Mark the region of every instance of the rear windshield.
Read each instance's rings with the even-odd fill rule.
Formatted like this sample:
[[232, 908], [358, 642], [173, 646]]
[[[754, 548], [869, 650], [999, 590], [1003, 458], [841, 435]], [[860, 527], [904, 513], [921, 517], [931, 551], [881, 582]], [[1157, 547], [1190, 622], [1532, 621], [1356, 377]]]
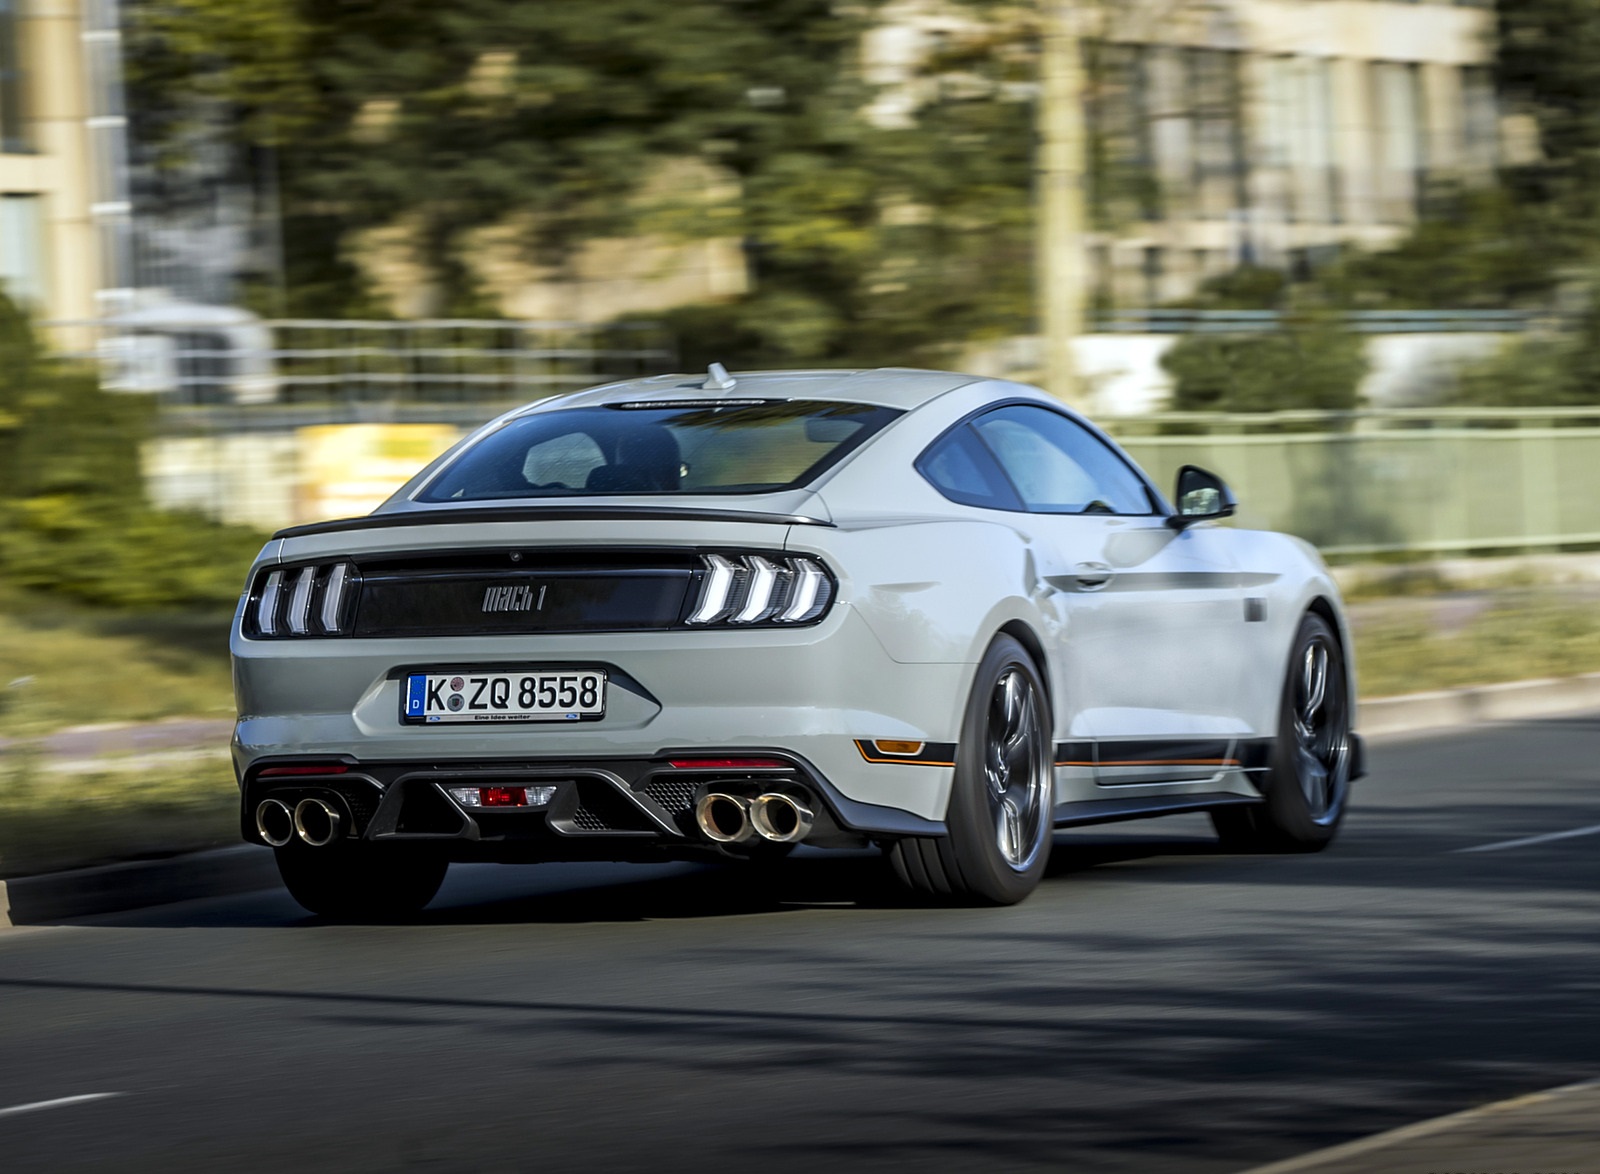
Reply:
[[423, 491], [418, 500], [433, 502], [607, 494], [751, 494], [772, 492], [804, 485], [833, 465], [901, 413], [885, 407], [815, 401], [747, 401], [734, 405], [611, 405], [544, 412], [520, 418], [469, 449]]

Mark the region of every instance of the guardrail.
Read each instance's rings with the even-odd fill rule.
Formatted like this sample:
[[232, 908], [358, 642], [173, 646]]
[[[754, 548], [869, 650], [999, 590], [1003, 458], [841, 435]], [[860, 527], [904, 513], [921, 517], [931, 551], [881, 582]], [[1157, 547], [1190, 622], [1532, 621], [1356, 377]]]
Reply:
[[1555, 550], [1600, 545], [1600, 407], [1591, 408], [1374, 410], [1338, 413], [1284, 412], [1255, 415], [1165, 414], [1105, 421], [1118, 440], [1163, 486], [1171, 485], [1181, 464], [1197, 464], [1223, 475], [1241, 499], [1240, 524], [1283, 530], [1307, 538], [1332, 558], [1349, 559], [1392, 554], [1433, 555]]
[[[1378, 310], [1346, 312], [1338, 316], [1352, 332], [1370, 334], [1495, 333], [1517, 333], [1545, 324], [1560, 325], [1561, 317], [1521, 310]], [[1095, 318], [1094, 331], [1102, 333], [1170, 334], [1215, 333], [1262, 333], [1279, 329], [1285, 316], [1276, 310], [1128, 309], [1107, 312]]]

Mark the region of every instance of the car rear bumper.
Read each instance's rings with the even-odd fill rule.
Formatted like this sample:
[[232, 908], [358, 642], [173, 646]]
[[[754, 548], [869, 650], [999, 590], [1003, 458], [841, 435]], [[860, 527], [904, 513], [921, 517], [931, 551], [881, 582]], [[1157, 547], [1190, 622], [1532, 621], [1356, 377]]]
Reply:
[[[763, 838], [752, 832], [736, 843], [719, 844], [701, 831], [694, 816], [698, 801], [711, 792], [748, 800], [767, 793], [787, 794], [814, 814], [814, 824], [801, 842], [824, 847], [851, 847], [903, 835], [943, 835], [945, 825], [900, 810], [851, 800], [809, 762], [786, 751], [715, 748], [679, 749], [653, 757], [485, 759], [370, 761], [348, 756], [262, 757], [251, 764], [242, 776], [241, 831], [246, 841], [265, 843], [256, 818], [261, 803], [276, 800], [292, 810], [308, 798], [330, 804], [339, 814], [339, 839], [428, 846], [461, 860], [631, 859], [710, 851], [739, 855], [762, 846]], [[528, 788], [554, 788], [553, 797], [537, 806], [475, 808], [455, 800], [451, 790], [463, 787]], [[751, 768], [743, 760], [767, 760], [774, 765]]]
[[[701, 747], [778, 753], [804, 767], [841, 810], [850, 804], [891, 810], [935, 826], [943, 819], [954, 770], [935, 760], [882, 761], [860, 750], [858, 742], [885, 739], [937, 744], [956, 741], [973, 666], [958, 664], [902, 664], [890, 658], [854, 609], [844, 605], [823, 623], [806, 631], [658, 632], [429, 640], [344, 639], [265, 642], [234, 638], [234, 673], [239, 711], [233, 747], [237, 776], [247, 782], [263, 765], [299, 757], [431, 771], [465, 763], [521, 769], [532, 763], [557, 771], [613, 762], [655, 762], [675, 748]], [[403, 683], [408, 670], [469, 665], [603, 666], [610, 683], [605, 717], [598, 721], [470, 725], [407, 725], [401, 718]]]

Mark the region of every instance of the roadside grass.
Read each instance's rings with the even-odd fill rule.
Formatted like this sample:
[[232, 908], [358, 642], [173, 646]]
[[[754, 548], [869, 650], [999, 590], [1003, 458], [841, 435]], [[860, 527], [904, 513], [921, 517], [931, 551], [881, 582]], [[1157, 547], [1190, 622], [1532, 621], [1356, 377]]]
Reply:
[[1453, 608], [1448, 598], [1427, 606], [1356, 617], [1355, 636], [1358, 681], [1362, 697], [1381, 697], [1471, 685], [1576, 675], [1600, 670], [1600, 604], [1548, 598], [1537, 592], [1519, 592]]
[[78, 774], [47, 771], [30, 755], [15, 754], [0, 760], [0, 877], [14, 877], [118, 861], [165, 856], [239, 842], [237, 791], [229, 764], [221, 759], [130, 771]]
[[221, 716], [233, 712], [227, 645], [229, 616], [206, 612], [140, 613], [108, 612], [5, 590], [0, 593], [0, 736], [23, 739], [66, 726], [115, 722], [142, 722], [177, 716]]

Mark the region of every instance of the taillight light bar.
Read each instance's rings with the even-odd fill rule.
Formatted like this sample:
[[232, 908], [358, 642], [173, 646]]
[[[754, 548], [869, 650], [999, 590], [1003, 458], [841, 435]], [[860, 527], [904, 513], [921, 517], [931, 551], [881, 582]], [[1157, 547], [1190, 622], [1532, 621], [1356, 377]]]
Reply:
[[244, 619], [245, 635], [257, 638], [285, 638], [338, 636], [348, 634], [352, 628], [360, 581], [359, 571], [353, 564], [341, 562], [269, 569], [258, 574], [247, 602]]
[[697, 577], [697, 591], [684, 623], [694, 627], [790, 626], [815, 622], [827, 613], [835, 593], [834, 579], [819, 559], [805, 555], [751, 554], [704, 554], [704, 569]]

